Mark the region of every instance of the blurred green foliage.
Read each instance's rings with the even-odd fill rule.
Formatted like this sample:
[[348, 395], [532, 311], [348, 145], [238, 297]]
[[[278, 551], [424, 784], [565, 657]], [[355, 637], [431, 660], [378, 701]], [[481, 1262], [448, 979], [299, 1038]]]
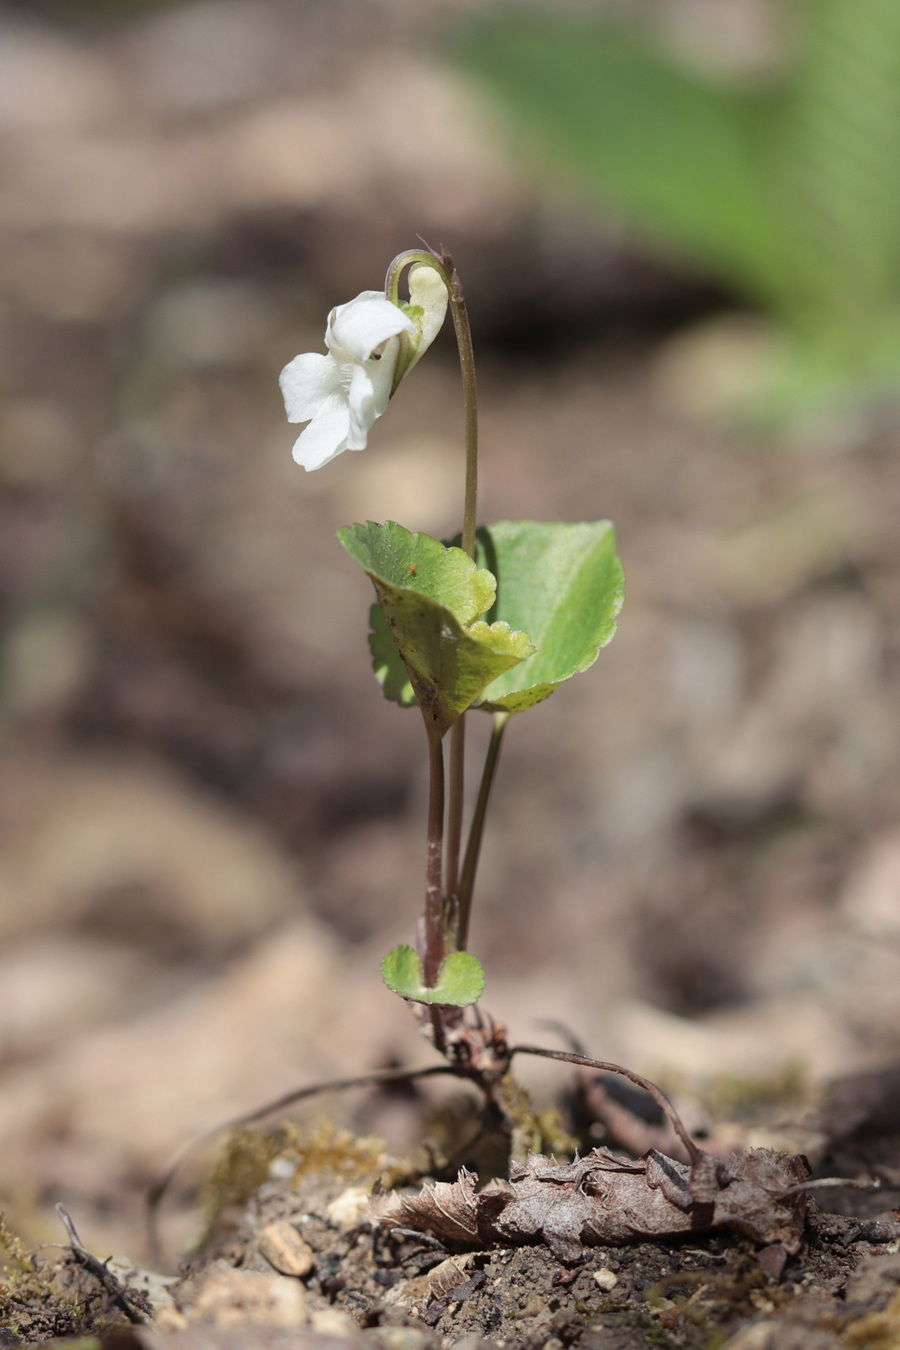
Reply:
[[549, 165], [574, 191], [617, 214], [645, 237], [714, 274], [769, 311], [783, 327], [786, 355], [775, 387], [768, 389], [768, 413], [787, 416], [819, 399], [900, 385], [900, 8], [899, 0], [781, 0], [793, 22], [794, 44], [778, 74], [750, 87], [689, 68], [643, 29], [576, 13], [507, 7], [481, 15], [461, 33], [455, 47], [459, 58], [496, 96], [535, 163]]

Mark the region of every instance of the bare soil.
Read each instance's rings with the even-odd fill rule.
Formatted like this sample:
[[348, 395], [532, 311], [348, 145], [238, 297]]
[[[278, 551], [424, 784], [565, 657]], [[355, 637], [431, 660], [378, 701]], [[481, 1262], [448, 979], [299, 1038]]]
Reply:
[[[342, 1344], [349, 1350], [436, 1350], [519, 1347], [523, 1350], [639, 1350], [650, 1345], [688, 1350], [837, 1350], [851, 1346], [890, 1350], [900, 1337], [900, 1209], [900, 1189], [819, 1191], [826, 1208], [810, 1199], [803, 1245], [783, 1264], [751, 1241], [726, 1232], [692, 1235], [689, 1239], [588, 1248], [580, 1258], [561, 1262], [543, 1245], [467, 1250], [408, 1229], [373, 1226], [367, 1204], [373, 1178], [400, 1185], [418, 1168], [388, 1159], [379, 1141], [322, 1128], [312, 1139], [286, 1124], [269, 1131], [241, 1130], [229, 1137], [206, 1189], [207, 1235], [199, 1251], [182, 1263], [180, 1274], [163, 1279], [120, 1259], [106, 1266], [79, 1249], [32, 1264], [19, 1250], [19, 1269], [3, 1298], [3, 1345], [34, 1345], [50, 1338], [85, 1337], [111, 1350], [130, 1345], [148, 1350], [313, 1349]], [[842, 1163], [885, 1177], [899, 1154], [896, 1135], [842, 1148]], [[268, 1177], [243, 1202], [240, 1197], [261, 1173]]]

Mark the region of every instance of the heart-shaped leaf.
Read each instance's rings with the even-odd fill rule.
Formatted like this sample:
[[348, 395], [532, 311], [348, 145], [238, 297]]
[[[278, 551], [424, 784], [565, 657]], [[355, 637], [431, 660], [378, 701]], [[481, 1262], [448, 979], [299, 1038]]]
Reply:
[[459, 1007], [475, 1004], [483, 991], [485, 978], [480, 962], [468, 951], [456, 951], [447, 955], [439, 969], [437, 984], [432, 989], [425, 985], [421, 958], [411, 946], [403, 945], [395, 948], [384, 959], [381, 969], [382, 977], [387, 987], [402, 997], [417, 1002]]
[[[478, 618], [493, 601], [496, 587], [491, 573], [480, 569], [461, 549], [445, 546], [424, 534], [412, 534], [392, 521], [383, 527], [370, 522], [338, 532], [342, 543], [367, 572], [378, 596], [387, 626], [401, 657], [430, 735], [440, 738], [496, 677], [523, 661], [534, 650], [527, 633], [512, 630], [504, 620], [488, 624]], [[390, 696], [405, 700], [405, 686], [387, 646], [385, 632], [380, 627], [373, 650], [376, 667]]]
[[522, 712], [549, 696], [558, 685], [593, 664], [600, 649], [612, 639], [623, 598], [624, 574], [615, 550], [614, 530], [609, 522], [579, 523], [503, 522], [478, 530], [476, 559], [491, 569], [497, 580], [497, 599], [489, 617], [500, 617], [513, 627], [526, 627], [537, 649], [524, 664], [499, 676], [485, 691], [479, 706], [488, 711]]

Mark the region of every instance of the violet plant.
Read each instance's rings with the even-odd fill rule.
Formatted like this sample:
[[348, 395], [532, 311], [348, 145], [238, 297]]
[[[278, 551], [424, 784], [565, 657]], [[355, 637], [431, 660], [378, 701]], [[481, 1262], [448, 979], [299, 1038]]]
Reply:
[[[465, 485], [462, 529], [458, 540], [448, 544], [394, 522], [355, 524], [339, 531], [340, 542], [367, 574], [377, 595], [370, 614], [373, 669], [385, 696], [403, 707], [419, 706], [425, 726], [429, 771], [424, 907], [413, 944], [396, 947], [384, 959], [381, 975], [388, 987], [415, 1007], [424, 1033], [449, 1062], [484, 1085], [508, 1065], [504, 1030], [476, 1008], [486, 982], [480, 962], [468, 949], [473, 893], [488, 804], [506, 729], [511, 719], [537, 706], [572, 676], [589, 668], [613, 635], [623, 596], [623, 575], [610, 523], [503, 522], [477, 527], [478, 435], [474, 354], [463, 289], [452, 259], [446, 254], [413, 249], [392, 260], [383, 292], [367, 291], [330, 313], [325, 338], [327, 354], [309, 353], [294, 358], [280, 375], [289, 421], [308, 423], [294, 446], [294, 459], [308, 470], [320, 468], [345, 450], [363, 450], [372, 426], [439, 331], [449, 307], [459, 350], [465, 414]], [[491, 716], [492, 730], [464, 848], [465, 722], [470, 708]], [[399, 298], [405, 273], [410, 300]]]

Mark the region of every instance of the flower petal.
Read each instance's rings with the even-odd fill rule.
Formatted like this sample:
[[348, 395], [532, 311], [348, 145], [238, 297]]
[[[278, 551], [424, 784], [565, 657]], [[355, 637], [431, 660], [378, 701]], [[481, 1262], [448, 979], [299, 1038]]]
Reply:
[[293, 459], [308, 471], [322, 467], [348, 448], [348, 435], [350, 428], [350, 413], [346, 403], [319, 413], [299, 436], [293, 447]]
[[418, 342], [413, 337], [414, 355], [405, 373], [411, 370], [431, 344], [442, 326], [446, 315], [449, 297], [447, 288], [436, 269], [426, 264], [417, 264], [410, 269], [409, 278], [410, 304], [421, 307], [424, 315], [417, 325], [419, 335]]
[[371, 359], [364, 363], [354, 363], [346, 368], [352, 372], [346, 394], [350, 418], [350, 430], [348, 440], [348, 449], [365, 449], [368, 431], [385, 410], [390, 399], [399, 346], [399, 339], [393, 338], [384, 343], [380, 357]]
[[315, 353], [306, 353], [296, 357], [283, 368], [279, 380], [289, 422], [302, 422], [314, 418], [328, 401], [340, 392], [340, 367], [332, 356]]
[[348, 448], [356, 450], [366, 448], [368, 431], [380, 414], [376, 407], [375, 390], [365, 366], [358, 364], [353, 367], [353, 373], [348, 392], [348, 407], [349, 421]]
[[416, 333], [416, 325], [380, 291], [366, 291], [347, 303], [336, 308], [330, 315], [325, 341], [330, 350], [338, 349], [356, 361], [364, 362], [369, 360], [374, 350], [388, 339], [404, 331]]

